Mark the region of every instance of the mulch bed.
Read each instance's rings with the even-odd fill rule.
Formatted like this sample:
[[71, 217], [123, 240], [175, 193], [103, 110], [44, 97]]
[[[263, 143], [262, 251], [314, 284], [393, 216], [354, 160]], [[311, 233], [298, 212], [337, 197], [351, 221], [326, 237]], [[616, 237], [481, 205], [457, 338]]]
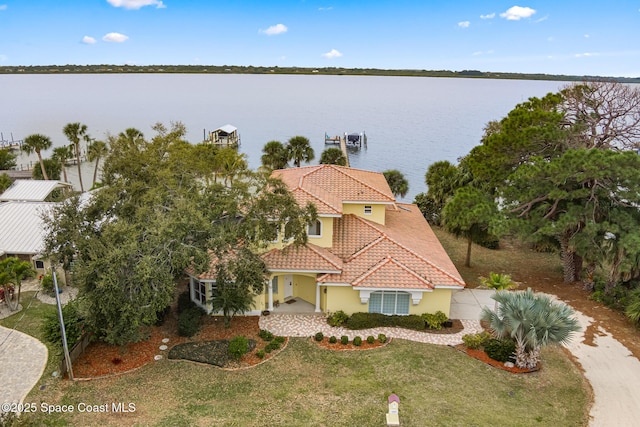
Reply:
[[[149, 339], [141, 342], [128, 344], [124, 346], [115, 346], [101, 342], [92, 342], [85, 351], [76, 361], [73, 366], [75, 378], [97, 378], [116, 375], [131, 371], [154, 361], [155, 355], [161, 355], [166, 359], [171, 348], [177, 344], [205, 342], [220, 340], [229, 340], [238, 335], [243, 335], [256, 343], [255, 350], [243, 356], [239, 361], [231, 360], [226, 364], [224, 368], [235, 369], [253, 366], [274, 356], [279, 350], [267, 353], [263, 359], [258, 358], [254, 353], [258, 350], [262, 349], [268, 344], [258, 337], [259, 328], [257, 316], [234, 317], [229, 328], [225, 328], [223, 318], [216, 316], [204, 316], [201, 330], [191, 338], [177, 336], [177, 320], [173, 311], [163, 325], [148, 328]], [[169, 338], [168, 350], [162, 351], [158, 348], [163, 344], [163, 338]], [[286, 347], [285, 342], [281, 348]]]
[[340, 337], [335, 337], [338, 339], [336, 343], [329, 343], [329, 337], [324, 337], [322, 341], [317, 341], [313, 336], [311, 340], [320, 347], [331, 350], [340, 351], [357, 351], [368, 350], [383, 347], [387, 345], [391, 340], [388, 336], [385, 343], [381, 343], [376, 339], [373, 344], [366, 341], [366, 337], [364, 337], [360, 346], [355, 346], [351, 340], [345, 345], [340, 342]]
[[473, 349], [467, 348], [464, 344], [460, 344], [452, 347], [458, 350], [465, 353], [470, 356], [487, 364], [496, 368], [507, 371], [513, 373], [529, 373], [538, 371], [540, 368], [540, 363], [536, 368], [530, 369], [526, 369], [520, 368], [516, 366], [512, 367], [508, 367], [504, 365], [504, 363], [490, 358], [483, 350], [477, 349]]

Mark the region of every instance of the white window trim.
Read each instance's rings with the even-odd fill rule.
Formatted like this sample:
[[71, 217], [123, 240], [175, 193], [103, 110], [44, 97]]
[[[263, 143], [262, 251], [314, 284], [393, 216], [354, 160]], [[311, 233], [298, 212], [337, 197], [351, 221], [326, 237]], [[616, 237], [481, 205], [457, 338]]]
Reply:
[[[407, 313], [398, 313], [398, 294], [407, 295], [411, 298], [412, 297], [411, 292], [404, 291], [400, 291], [394, 290], [396, 291], [384, 290], [379, 290], [377, 291], [373, 291], [373, 293], [380, 294], [381, 298], [380, 304], [381, 314], [390, 315], [410, 315], [410, 309], [407, 310]], [[385, 313], [382, 311], [384, 307], [384, 302], [385, 294], [395, 294], [395, 303], [393, 313]]]
[[309, 238], [322, 238], [323, 232], [323, 222], [319, 219], [316, 220], [319, 225], [319, 234], [315, 235], [316, 234], [311, 234], [309, 233], [310, 229], [310, 226], [307, 227], [307, 234]]

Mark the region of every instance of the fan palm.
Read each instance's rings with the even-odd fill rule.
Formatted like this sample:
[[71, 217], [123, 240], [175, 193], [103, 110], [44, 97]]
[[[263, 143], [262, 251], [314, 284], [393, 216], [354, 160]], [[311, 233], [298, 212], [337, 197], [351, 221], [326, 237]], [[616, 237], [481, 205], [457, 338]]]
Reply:
[[271, 170], [282, 169], [286, 168], [288, 160], [287, 157], [288, 155], [287, 150], [283, 144], [279, 141], [274, 140], [266, 143], [262, 150], [263, 154], [261, 158], [262, 165], [266, 168]]
[[314, 159], [315, 157], [314, 151], [310, 144], [309, 140], [303, 136], [295, 136], [289, 139], [286, 147], [287, 151], [287, 156], [288, 160], [293, 160], [295, 166], [300, 167], [302, 161], [308, 163]]
[[15, 312], [18, 308], [20, 299], [21, 281], [28, 277], [33, 277], [36, 273], [32, 267], [30, 262], [22, 261], [15, 257], [8, 257], [1, 261], [0, 262], [0, 284], [4, 289], [5, 296], [8, 295], [8, 287], [11, 283], [18, 291], [17, 297], [14, 302], [7, 298], [6, 300], [10, 310]]
[[335, 147], [331, 147], [326, 149], [322, 152], [320, 160], [320, 164], [331, 164], [343, 166], [346, 166], [347, 162], [347, 158], [340, 148]]
[[408, 181], [401, 172], [395, 169], [383, 171], [383, 174], [394, 196], [399, 197], [397, 196], [403, 197], [406, 195], [409, 189], [409, 185]]
[[68, 179], [66, 169], [66, 162], [72, 158], [73, 158], [73, 152], [71, 146], [60, 146], [62, 147], [57, 147], [53, 149], [52, 159], [58, 162], [63, 173], [64, 181], [68, 183]]
[[96, 140], [89, 147], [87, 151], [87, 157], [89, 161], [95, 161], [95, 165], [94, 170], [92, 186], [95, 186], [97, 180], [97, 176], [100, 159], [108, 154], [108, 145], [103, 141]]
[[52, 142], [50, 138], [44, 135], [40, 134], [33, 134], [26, 137], [22, 145], [22, 150], [28, 154], [35, 152], [38, 158], [40, 165], [43, 177], [46, 181], [49, 179], [45, 168], [41, 154], [41, 151], [51, 148]]
[[571, 338], [571, 334], [580, 329], [575, 313], [572, 308], [561, 302], [554, 302], [549, 296], [542, 294], [535, 294], [530, 288], [525, 291], [498, 291], [492, 297], [499, 305], [496, 310], [491, 310], [484, 306], [481, 316], [482, 320], [488, 322], [496, 337], [513, 339], [516, 344], [516, 366], [523, 368], [532, 368], [536, 366], [539, 360], [541, 347], [546, 345], [561, 344], [568, 342]]
[[73, 123], [69, 123], [63, 127], [63, 132], [67, 138], [72, 144], [74, 148], [74, 153], [76, 158], [78, 173], [79, 180], [81, 192], [84, 192], [81, 169], [80, 148], [80, 141], [83, 140], [87, 141], [90, 139], [87, 133], [87, 126], [78, 122]]

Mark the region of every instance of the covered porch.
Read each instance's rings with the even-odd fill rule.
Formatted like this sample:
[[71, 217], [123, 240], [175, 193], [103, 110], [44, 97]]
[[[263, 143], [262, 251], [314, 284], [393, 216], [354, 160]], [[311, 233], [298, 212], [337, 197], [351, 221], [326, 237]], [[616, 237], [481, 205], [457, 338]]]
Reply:
[[317, 274], [311, 273], [273, 273], [265, 289], [265, 310], [276, 313], [320, 313], [323, 311], [320, 285], [316, 280]]

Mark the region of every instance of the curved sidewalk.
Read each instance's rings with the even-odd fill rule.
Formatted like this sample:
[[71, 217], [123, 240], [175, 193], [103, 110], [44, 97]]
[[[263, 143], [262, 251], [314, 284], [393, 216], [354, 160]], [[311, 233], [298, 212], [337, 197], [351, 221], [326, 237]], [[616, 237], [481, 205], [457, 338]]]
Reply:
[[42, 375], [46, 366], [48, 357], [48, 351], [46, 346], [38, 340], [21, 332], [0, 326], [0, 382], [2, 386], [0, 390], [0, 403], [17, 403], [22, 402], [29, 392], [35, 386]]
[[360, 330], [351, 330], [340, 327], [332, 327], [327, 324], [326, 316], [322, 314], [271, 314], [267, 316], [261, 316], [259, 320], [259, 328], [268, 330], [276, 335], [295, 337], [310, 337], [321, 331], [324, 335], [339, 337], [345, 335], [351, 340], [357, 336], [364, 338], [371, 335], [376, 336], [381, 333], [389, 337], [403, 339], [425, 343], [444, 345], [454, 345], [462, 343], [462, 336], [469, 333], [476, 333], [482, 330], [479, 321], [469, 320], [461, 320], [464, 330], [455, 334], [434, 334], [406, 329], [386, 327]]

